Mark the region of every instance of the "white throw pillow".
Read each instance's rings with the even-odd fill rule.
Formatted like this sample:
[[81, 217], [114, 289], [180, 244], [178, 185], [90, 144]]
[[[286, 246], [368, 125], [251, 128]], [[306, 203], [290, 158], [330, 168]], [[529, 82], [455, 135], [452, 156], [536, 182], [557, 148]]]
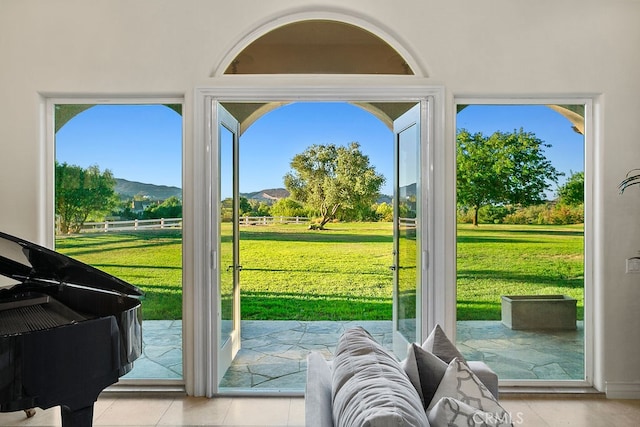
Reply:
[[428, 406], [427, 410], [428, 414], [438, 403], [443, 398], [453, 398], [482, 411], [493, 414], [495, 419], [502, 420], [509, 419], [509, 414], [502, 408], [493, 395], [482, 383], [479, 379], [463, 361], [458, 358], [454, 358], [450, 363], [431, 402]]
[[435, 404], [428, 414], [428, 419], [432, 427], [489, 427], [508, 426], [512, 425], [511, 419], [509, 413], [501, 414], [496, 414], [480, 410], [451, 397], [443, 397]]
[[396, 358], [375, 341], [364, 329], [359, 327], [345, 331], [338, 343], [333, 363], [332, 383], [333, 417], [335, 427], [350, 426], [356, 427], [371, 426], [429, 426], [428, 421], [420, 398]]

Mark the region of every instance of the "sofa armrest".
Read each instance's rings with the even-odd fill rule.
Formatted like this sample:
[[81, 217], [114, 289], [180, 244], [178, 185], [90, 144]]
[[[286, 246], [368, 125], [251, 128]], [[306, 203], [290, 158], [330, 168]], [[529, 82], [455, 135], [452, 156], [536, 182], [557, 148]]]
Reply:
[[308, 427], [333, 427], [332, 396], [331, 386], [332, 376], [330, 366], [324, 358], [319, 352], [311, 352], [307, 358], [307, 378], [305, 392], [305, 425]]
[[493, 395], [498, 400], [499, 389], [498, 384], [498, 377], [496, 373], [487, 365], [483, 362], [479, 361], [467, 361], [468, 366], [473, 372], [481, 381]]

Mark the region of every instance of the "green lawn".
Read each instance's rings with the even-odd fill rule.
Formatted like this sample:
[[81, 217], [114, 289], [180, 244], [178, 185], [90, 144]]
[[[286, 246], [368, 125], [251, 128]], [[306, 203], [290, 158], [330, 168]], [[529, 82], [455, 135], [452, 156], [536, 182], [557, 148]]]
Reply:
[[56, 250], [107, 272], [141, 288], [145, 293], [143, 304], [143, 319], [180, 319], [182, 314], [182, 243], [182, 230], [164, 230], [162, 231], [144, 231], [132, 233], [118, 232], [60, 237], [56, 238]]
[[[310, 320], [391, 319], [392, 241], [390, 223], [330, 223], [327, 231], [308, 231], [305, 225], [284, 225], [241, 227], [241, 261], [242, 319], [305, 319]], [[500, 294], [566, 294], [577, 298], [581, 319], [583, 303], [582, 226], [524, 226], [482, 225], [476, 228], [460, 224], [458, 240], [458, 319], [463, 320], [500, 319]], [[181, 230], [168, 230], [84, 235], [57, 238], [57, 250], [110, 273], [144, 289], [143, 314], [145, 319], [181, 319]], [[223, 239], [222, 264], [228, 263], [229, 239]], [[228, 282], [228, 272], [223, 269], [223, 285]]]
[[467, 225], [458, 225], [457, 262], [458, 269], [457, 290], [457, 315], [459, 320], [500, 320], [500, 295], [566, 294], [578, 300], [578, 318], [583, 319], [583, 287], [584, 283], [583, 252], [583, 225], [576, 226], [494, 225], [483, 224], [478, 227]]
[[350, 223], [346, 224], [330, 224], [326, 231], [309, 231], [306, 225], [295, 224], [274, 226], [241, 227], [241, 277], [242, 319], [297, 319], [304, 320], [391, 319], [391, 297], [392, 231], [390, 223]]

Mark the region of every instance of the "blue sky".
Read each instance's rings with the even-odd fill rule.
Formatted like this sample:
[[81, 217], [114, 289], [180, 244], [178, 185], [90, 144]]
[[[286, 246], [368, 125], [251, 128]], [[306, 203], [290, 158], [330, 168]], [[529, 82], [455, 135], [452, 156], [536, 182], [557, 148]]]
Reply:
[[382, 191], [386, 194], [392, 194], [393, 182], [393, 138], [391, 130], [369, 113], [358, 107], [344, 103], [294, 103], [268, 113], [247, 129], [240, 140], [240, 182], [241, 192], [247, 192], [270, 188], [284, 187], [282, 178], [290, 169], [290, 161], [297, 154], [314, 144], [326, 144], [347, 145], [353, 142], [359, 142], [363, 153], [369, 156], [370, 163], [388, 179]]
[[[59, 130], [56, 136], [56, 157], [58, 161], [81, 166], [98, 165], [102, 170], [109, 168], [115, 177], [140, 182], [181, 187], [181, 165], [182, 117], [171, 109], [158, 105], [103, 105], [91, 108], [79, 114]], [[391, 194], [393, 157], [391, 131], [375, 117], [358, 107], [344, 103], [294, 103], [268, 113], [248, 128], [241, 138], [241, 161], [240, 192], [251, 192], [269, 188], [283, 187], [282, 178], [290, 169], [289, 163], [293, 156], [312, 144], [330, 144], [345, 145], [353, 141], [359, 142], [364, 153], [369, 156], [371, 165], [388, 178], [382, 193]], [[488, 135], [497, 130], [512, 131], [521, 127], [553, 146], [544, 152], [556, 168], [567, 174], [583, 170], [584, 148], [583, 137], [573, 131], [568, 120], [544, 106], [506, 106], [476, 105], [466, 108], [457, 115], [457, 127]]]
[[101, 170], [108, 169], [118, 178], [148, 183], [181, 187], [182, 149], [182, 117], [170, 108], [160, 105], [100, 105], [85, 110], [66, 123], [56, 134], [56, 160], [85, 168], [92, 165], [98, 165]]
[[528, 132], [532, 132], [540, 139], [552, 146], [543, 150], [546, 156], [557, 170], [566, 174], [558, 180], [561, 185], [572, 172], [584, 171], [584, 137], [573, 130], [570, 122], [558, 113], [543, 105], [472, 105], [462, 110], [457, 116], [457, 129], [464, 128], [472, 132], [481, 132], [487, 136], [498, 130], [509, 132], [522, 128]]

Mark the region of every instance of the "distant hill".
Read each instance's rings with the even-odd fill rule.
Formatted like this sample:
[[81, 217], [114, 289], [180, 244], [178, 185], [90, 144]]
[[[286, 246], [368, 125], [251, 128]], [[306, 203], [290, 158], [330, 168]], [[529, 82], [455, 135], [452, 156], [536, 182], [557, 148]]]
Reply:
[[137, 195], [140, 196], [144, 196], [151, 200], [165, 200], [170, 197], [174, 196], [182, 200], [182, 189], [177, 187], [142, 183], [119, 178], [115, 178], [116, 182], [115, 191], [120, 197], [122, 199], [130, 199]]
[[250, 193], [240, 193], [240, 196], [248, 199], [249, 200], [255, 200], [264, 202], [268, 204], [275, 203], [277, 200], [288, 197], [290, 195], [289, 191], [283, 188], [277, 188], [273, 189], [267, 189]]
[[[131, 199], [135, 196], [144, 196], [151, 200], [165, 200], [170, 197], [174, 196], [182, 200], [182, 189], [178, 187], [143, 183], [116, 178], [115, 192], [119, 195], [121, 199]], [[289, 197], [290, 193], [284, 188], [273, 188], [247, 193], [240, 193], [240, 197], [244, 197], [250, 200], [255, 200], [271, 204], [275, 203], [278, 199]], [[385, 202], [389, 204], [392, 203], [392, 196], [384, 195], [379, 196], [377, 203]]]
[[392, 204], [393, 202], [393, 196], [382, 194], [380, 194], [376, 202], [376, 203], [380, 204], [383, 203]]
[[[256, 200], [264, 202], [268, 204], [275, 203], [278, 199], [289, 197], [290, 194], [289, 191], [283, 188], [276, 188], [274, 189], [267, 189], [259, 191], [248, 193], [240, 193], [240, 196], [248, 199], [249, 200]], [[393, 196], [381, 194], [378, 199], [376, 203], [381, 203], [386, 202], [387, 204], [391, 204], [393, 200]]]

